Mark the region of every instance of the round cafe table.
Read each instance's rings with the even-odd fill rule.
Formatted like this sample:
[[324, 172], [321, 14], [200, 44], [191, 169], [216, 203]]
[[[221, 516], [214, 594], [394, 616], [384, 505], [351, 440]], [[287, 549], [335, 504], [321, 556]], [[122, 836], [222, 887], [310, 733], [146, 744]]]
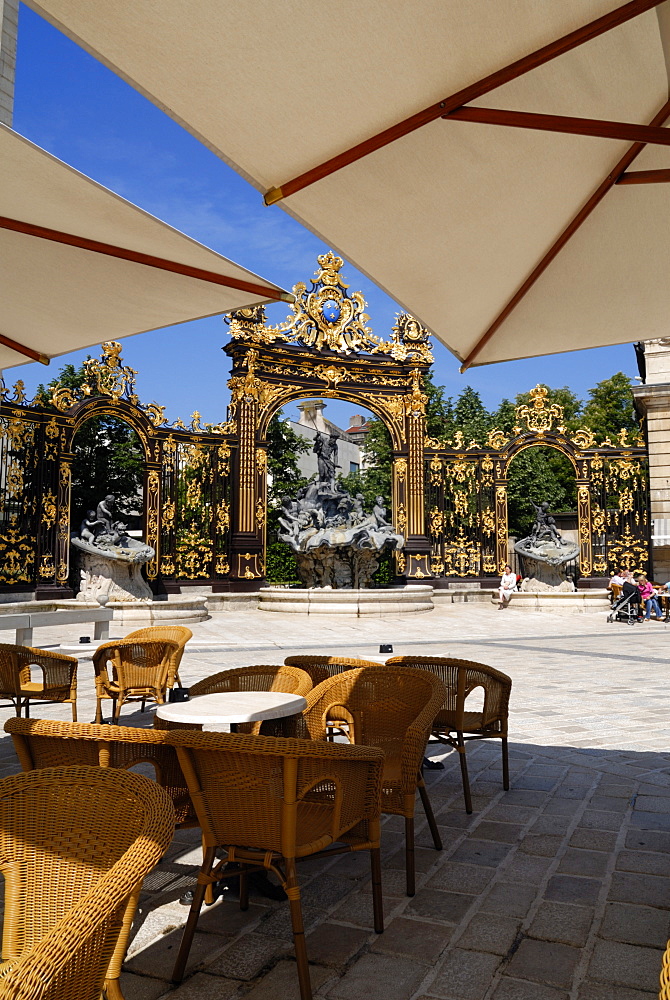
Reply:
[[156, 713], [159, 718], [178, 724], [202, 724], [205, 730], [214, 729], [226, 724], [230, 725], [231, 732], [235, 732], [237, 724], [282, 718], [300, 713], [306, 708], [307, 702], [303, 697], [277, 691], [241, 691], [237, 692], [225, 692], [199, 696], [188, 701], [159, 705]]

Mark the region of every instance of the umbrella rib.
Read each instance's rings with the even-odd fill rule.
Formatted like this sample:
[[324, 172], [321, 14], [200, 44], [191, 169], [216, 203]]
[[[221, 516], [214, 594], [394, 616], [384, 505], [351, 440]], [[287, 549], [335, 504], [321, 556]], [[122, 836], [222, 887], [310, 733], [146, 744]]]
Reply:
[[215, 272], [106, 243], [9, 218], [0, 216], [0, 228], [116, 258], [212, 283], [232, 288], [275, 301], [294, 302], [294, 296], [273, 287], [219, 274]]
[[445, 120], [453, 120], [545, 131], [647, 143], [647, 144], [670, 145], [670, 129], [632, 123], [625, 123], [594, 119], [474, 107], [460, 108], [449, 114], [444, 116]]
[[484, 95], [602, 34], [660, 5], [666, 0], [631, 0], [629, 2], [494, 72], [439, 102], [390, 127], [296, 177], [280, 186], [269, 189], [264, 196], [266, 205], [271, 205], [291, 195], [427, 124]]
[[0, 344], [11, 349], [20, 354], [34, 361], [39, 362], [48, 366], [50, 362], [47, 356], [29, 347], [22, 344], [3, 334], [0, 334]]
[[617, 184], [634, 184], [665, 183], [670, 182], [670, 169], [651, 169], [647, 170], [632, 171], [624, 173], [617, 179]]
[[[461, 373], [465, 372], [472, 364], [499, 328], [522, 300], [549, 265], [556, 257], [605, 196], [614, 186], [630, 165], [645, 147], [646, 142], [635, 142], [621, 158], [616, 165], [573, 218], [535, 267], [464, 360], [460, 369]], [[650, 127], [660, 127], [670, 115], [670, 99], [663, 106], [650, 123]]]

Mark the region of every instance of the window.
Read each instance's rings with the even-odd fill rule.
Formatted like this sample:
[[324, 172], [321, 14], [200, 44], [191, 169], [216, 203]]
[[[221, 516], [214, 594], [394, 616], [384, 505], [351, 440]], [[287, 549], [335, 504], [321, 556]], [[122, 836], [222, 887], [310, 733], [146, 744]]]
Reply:
[[350, 471], [349, 469], [350, 474], [353, 473], [358, 473], [360, 468], [359, 463], [354, 462], [350, 460]]

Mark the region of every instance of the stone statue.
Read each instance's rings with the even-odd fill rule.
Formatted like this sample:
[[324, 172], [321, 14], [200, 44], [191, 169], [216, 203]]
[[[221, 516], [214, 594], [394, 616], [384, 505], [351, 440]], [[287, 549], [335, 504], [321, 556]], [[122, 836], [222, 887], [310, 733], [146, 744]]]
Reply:
[[575, 591], [574, 581], [566, 575], [567, 564], [576, 560], [579, 554], [579, 546], [563, 538], [556, 527], [555, 518], [549, 514], [549, 502], [543, 501], [540, 505], [532, 504], [536, 512], [536, 518], [529, 536], [518, 540], [513, 548], [522, 557], [524, 576], [521, 586], [521, 591], [545, 591], [550, 590]]
[[135, 601], [152, 602], [153, 594], [141, 574], [141, 567], [155, 557], [154, 549], [127, 534], [126, 524], [114, 519], [116, 500], [115, 495], [109, 494], [98, 503], [95, 511], [90, 508], [81, 523], [79, 534], [72, 535], [71, 542], [76, 554], [81, 583], [77, 599], [83, 601]]
[[329, 484], [331, 489], [334, 490], [336, 469], [340, 467], [337, 462], [338, 454], [338, 436], [333, 433], [329, 435], [318, 431], [313, 446], [313, 450], [317, 456], [319, 484]]
[[295, 502], [288, 496], [282, 497], [279, 521], [282, 528], [278, 536], [295, 552], [299, 575], [307, 587], [359, 588], [368, 586], [379, 565], [379, 557], [383, 551], [403, 548], [404, 540], [387, 520], [387, 512], [384, 497], [378, 496], [371, 515], [365, 512], [363, 495], [359, 493], [354, 497], [334, 483], [337, 453], [337, 436], [320, 434], [313, 445], [319, 459], [319, 480], [298, 491]]

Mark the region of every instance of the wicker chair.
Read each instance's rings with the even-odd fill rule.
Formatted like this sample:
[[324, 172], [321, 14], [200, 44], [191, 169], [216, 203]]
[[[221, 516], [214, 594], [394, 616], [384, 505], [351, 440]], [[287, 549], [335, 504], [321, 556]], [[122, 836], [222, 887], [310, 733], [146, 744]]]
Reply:
[[334, 719], [347, 721], [350, 743], [381, 748], [385, 754], [382, 812], [404, 816], [405, 820], [407, 895], [415, 895], [414, 824], [416, 791], [418, 787], [436, 850], [442, 850], [442, 845], [430, 802], [420, 769], [432, 722], [445, 698], [444, 685], [433, 673], [400, 667], [389, 667], [376, 664], [335, 675], [322, 682], [307, 697], [308, 705], [296, 729], [297, 735], [317, 740], [327, 739], [329, 723]]
[[[199, 681], [190, 688], [190, 698], [216, 693], [242, 691], [275, 691], [293, 694], [304, 697], [312, 689], [312, 682], [307, 673], [299, 669], [282, 665], [257, 665], [222, 671]], [[237, 728], [238, 732], [257, 735], [261, 732], [265, 735], [283, 735], [285, 720], [279, 719], [266, 722], [240, 723]], [[155, 729], [167, 729], [184, 728], [198, 731], [202, 731], [202, 725], [195, 723], [174, 723], [154, 716], [154, 725]]]
[[0, 997], [27, 1000], [99, 1000], [103, 986], [109, 1000], [123, 1000], [118, 980], [143, 879], [170, 845], [174, 827], [174, 812], [165, 792], [144, 776], [88, 767], [57, 767], [13, 776], [0, 781], [0, 868], [6, 879], [5, 907], [0, 975]]
[[310, 677], [314, 687], [330, 677], [348, 670], [366, 666], [379, 666], [379, 662], [349, 657], [338, 657], [323, 655], [294, 655], [286, 658], [284, 662], [288, 666], [296, 667], [306, 672]]
[[134, 631], [125, 637], [125, 641], [160, 640], [165, 640], [177, 643], [178, 649], [171, 659], [168, 674], [168, 687], [172, 688], [176, 682], [179, 687], [183, 686], [179, 677], [179, 669], [186, 645], [193, 635], [192, 631], [185, 626], [168, 625], [164, 626], [152, 626]]
[[[14, 644], [0, 644], [0, 698], [5, 698], [13, 703], [17, 716], [21, 716], [21, 709], [24, 708], [28, 718], [30, 699], [71, 704], [73, 721], [77, 719], [76, 704], [77, 670], [78, 662], [76, 658], [57, 653]], [[42, 675], [41, 681], [33, 681], [31, 671], [32, 666], [40, 668]]]
[[[173, 982], [182, 979], [207, 884], [231, 873], [227, 866], [234, 864], [240, 877], [240, 905], [244, 910], [248, 904], [246, 872], [262, 868], [275, 872], [288, 894], [299, 980], [301, 1000], [312, 1000], [296, 865], [296, 859], [369, 849], [371, 856], [374, 926], [379, 934], [383, 929], [379, 840], [383, 755], [378, 749], [277, 738], [174, 730], [166, 735], [175, 747], [199, 817], [206, 851], [173, 974]], [[222, 848], [227, 852], [223, 861], [216, 861], [216, 851]]]
[[[466, 812], [472, 814], [472, 804], [466, 758], [466, 741], [493, 738], [501, 740], [502, 756], [503, 788], [509, 790], [508, 737], [508, 707], [512, 682], [509, 676], [489, 666], [475, 662], [452, 658], [402, 656], [389, 659], [388, 665], [410, 667], [432, 672], [443, 681], [448, 695], [435, 718], [431, 730], [434, 737], [458, 750], [461, 769]], [[466, 711], [466, 698], [477, 688], [483, 689], [484, 703], [481, 711]]]
[[157, 783], [168, 793], [174, 807], [176, 824], [181, 828], [199, 826], [175, 750], [166, 742], [165, 734], [151, 730], [127, 727], [41, 720], [10, 719], [5, 723], [4, 730], [11, 734], [15, 751], [24, 772], [48, 767], [85, 765], [127, 770], [145, 762], [153, 767]]
[[[113, 704], [113, 722], [118, 723], [121, 708], [126, 701], [141, 700], [143, 709], [147, 698], [163, 705], [170, 678], [170, 665], [178, 649], [177, 643], [165, 640], [131, 640], [126, 639], [102, 643], [93, 654], [96, 691], [96, 723], [102, 723], [102, 699], [111, 699]], [[110, 679], [107, 667], [112, 664], [112, 678]]]

